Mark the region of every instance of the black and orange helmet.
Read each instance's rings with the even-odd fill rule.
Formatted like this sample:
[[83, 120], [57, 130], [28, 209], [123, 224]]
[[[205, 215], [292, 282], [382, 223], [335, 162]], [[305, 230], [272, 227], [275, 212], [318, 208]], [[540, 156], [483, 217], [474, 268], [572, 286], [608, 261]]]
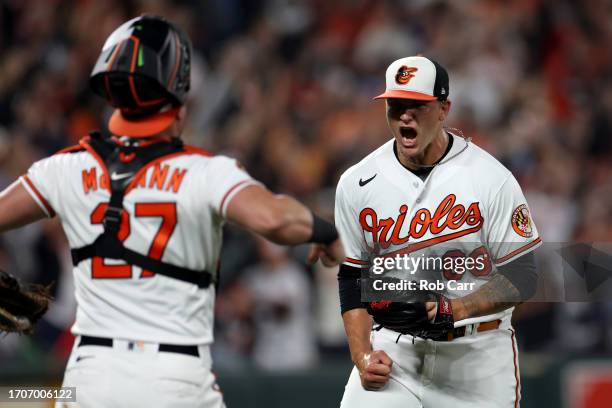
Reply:
[[[175, 25], [158, 16], [143, 15], [125, 22], [109, 36], [90, 76], [90, 85], [93, 91], [104, 98], [118, 110], [114, 116], [119, 115], [125, 120], [137, 122], [184, 105], [190, 86], [191, 43], [186, 33]], [[145, 136], [145, 134], [137, 134], [133, 136]]]

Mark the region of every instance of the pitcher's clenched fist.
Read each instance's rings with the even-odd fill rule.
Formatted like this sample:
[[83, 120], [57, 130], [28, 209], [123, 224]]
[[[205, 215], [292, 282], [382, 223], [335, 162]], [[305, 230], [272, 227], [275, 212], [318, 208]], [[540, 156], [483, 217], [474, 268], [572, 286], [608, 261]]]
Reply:
[[355, 363], [359, 372], [360, 377], [363, 388], [367, 390], [374, 391], [382, 389], [387, 383], [390, 377], [392, 367], [393, 363], [390, 357], [382, 350], [378, 350], [361, 354]]

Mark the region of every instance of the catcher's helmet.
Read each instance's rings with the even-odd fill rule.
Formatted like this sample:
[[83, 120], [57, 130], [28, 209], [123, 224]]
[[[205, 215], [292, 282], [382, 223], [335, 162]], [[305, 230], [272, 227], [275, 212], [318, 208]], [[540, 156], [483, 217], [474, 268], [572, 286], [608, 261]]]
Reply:
[[109, 36], [90, 76], [90, 85], [94, 92], [103, 97], [117, 109], [109, 121], [109, 128], [114, 134], [133, 136], [148, 136], [162, 131], [170, 125], [176, 116], [177, 108], [185, 103], [190, 84], [191, 42], [185, 32], [161, 17], [144, 15], [125, 22]]

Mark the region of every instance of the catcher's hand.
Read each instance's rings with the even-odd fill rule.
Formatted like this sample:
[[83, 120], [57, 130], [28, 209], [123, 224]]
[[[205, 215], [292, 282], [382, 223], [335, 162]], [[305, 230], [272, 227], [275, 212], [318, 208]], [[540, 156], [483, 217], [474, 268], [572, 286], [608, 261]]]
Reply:
[[376, 302], [370, 302], [367, 307], [368, 313], [372, 315], [376, 323], [377, 323], [388, 329], [404, 334], [410, 334], [414, 336], [430, 339], [440, 339], [445, 337], [454, 327], [454, 319], [450, 300], [443, 295], [432, 292], [428, 294], [430, 301], [424, 302], [392, 302], [388, 301]]
[[322, 244], [318, 243], [312, 244], [307, 260], [310, 264], [314, 264], [319, 258], [323, 264], [328, 267], [332, 267], [341, 264], [345, 258], [345, 254], [342, 241], [339, 238], [329, 244]]
[[21, 284], [17, 279], [7, 272], [0, 270], [0, 332], [13, 332], [31, 334], [36, 323], [47, 310], [50, 302], [52, 298], [49, 293], [49, 288], [40, 285], [28, 284]]

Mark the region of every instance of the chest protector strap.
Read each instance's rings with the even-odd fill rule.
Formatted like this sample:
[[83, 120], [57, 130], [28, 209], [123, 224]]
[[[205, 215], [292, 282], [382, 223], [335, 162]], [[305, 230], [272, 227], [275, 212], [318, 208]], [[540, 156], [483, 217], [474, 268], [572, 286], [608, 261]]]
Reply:
[[90, 138], [85, 143], [96, 152], [105, 165], [109, 178], [111, 193], [111, 197], [103, 219], [104, 232], [92, 243], [79, 248], [70, 249], [74, 267], [82, 261], [96, 256], [106, 258], [123, 260], [129, 264], [138, 266], [151, 272], [194, 284], [201, 288], [208, 288], [213, 280], [212, 274], [206, 270], [198, 271], [166, 263], [126, 248], [117, 236], [120, 227], [125, 191], [128, 186], [140, 169], [154, 160], [167, 155], [183, 151], [183, 143], [178, 139], [174, 139], [170, 142], [161, 142], [142, 147], [129, 145], [120, 145], [108, 139], [104, 139], [99, 133], [92, 133]]

